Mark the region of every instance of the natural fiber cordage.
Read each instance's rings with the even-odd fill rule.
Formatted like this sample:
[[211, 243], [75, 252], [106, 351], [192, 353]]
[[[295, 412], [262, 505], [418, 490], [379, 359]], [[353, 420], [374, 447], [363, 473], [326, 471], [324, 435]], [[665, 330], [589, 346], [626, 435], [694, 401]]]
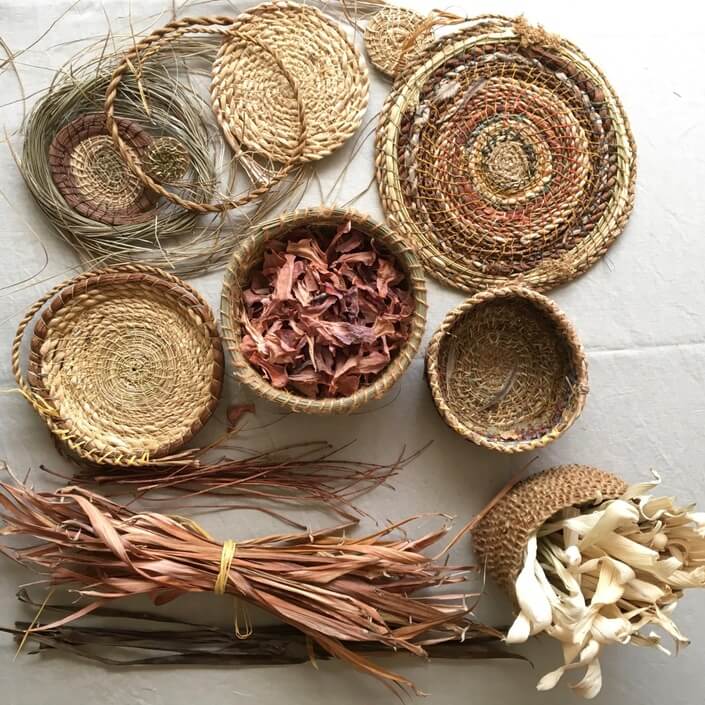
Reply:
[[[360, 124], [368, 102], [369, 83], [366, 68], [359, 53], [338, 24], [312, 6], [280, 1], [259, 5], [238, 16], [230, 27], [214, 64], [211, 91], [214, 110], [225, 132], [250, 149], [281, 163], [291, 159], [300, 142], [300, 121], [295, 96], [274, 60], [275, 55], [289, 71], [298, 89], [305, 112], [306, 128], [306, 144], [300, 159], [304, 161], [317, 160], [329, 154], [354, 134]], [[253, 36], [273, 51], [269, 55], [252, 41]]]
[[[12, 348], [13, 369], [21, 390], [58, 438], [83, 461], [121, 466], [146, 464], [176, 453], [199, 431], [211, 415], [219, 399], [223, 377], [223, 351], [210, 308], [197, 292], [180, 280], [157, 269], [133, 264], [83, 274], [54, 288], [28, 311], [20, 324]], [[39, 313], [32, 335], [25, 379], [21, 367], [21, 347], [24, 333]]]
[[352, 210], [319, 208], [293, 212], [254, 229], [244, 243], [235, 251], [224, 281], [221, 303], [223, 333], [239, 380], [262, 396], [295, 411], [314, 413], [348, 413], [371, 399], [379, 398], [403, 373], [417, 351], [424, 328], [426, 307], [424, 277], [415, 255], [393, 231]]
[[464, 581], [466, 571], [436, 562], [422, 553], [448, 533], [448, 525], [414, 539], [407, 536], [393, 538], [392, 533], [408, 521], [359, 538], [345, 536], [346, 526], [320, 531], [220, 542], [192, 522], [153, 513], [136, 514], [96, 494], [73, 487], [41, 493], [22, 486], [0, 483], [0, 535], [32, 537], [40, 542], [18, 550], [5, 545], [0, 549], [15, 560], [44, 572], [55, 586], [70, 585], [90, 602], [42, 629], [49, 630], [67, 624], [120, 597], [146, 595], [161, 603], [186, 593], [201, 592], [233, 595], [259, 607], [304, 633], [321, 649], [394, 687], [413, 688], [412, 682], [346, 647], [347, 642], [374, 644], [423, 657], [426, 645], [497, 632], [471, 621], [465, 595], [428, 592], [420, 599], [414, 593]]
[[569, 428], [582, 411], [587, 392], [587, 367], [583, 348], [572, 325], [555, 304], [539, 293], [520, 287], [507, 287], [477, 294], [449, 313], [429, 343], [426, 359], [428, 381], [438, 411], [452, 429], [473, 442], [491, 449], [512, 453], [538, 448], [556, 439]]
[[628, 486], [621, 479], [609, 473], [583, 466], [565, 466], [540, 473], [517, 485], [482, 520], [474, 532], [475, 548], [490, 574], [500, 581], [518, 606], [520, 612], [506, 636], [509, 643], [522, 643], [534, 634], [545, 633], [562, 643], [564, 665], [542, 677], [538, 684], [539, 691], [552, 689], [566, 672], [585, 668], [584, 676], [571, 686], [576, 693], [589, 699], [597, 695], [603, 685], [599, 657], [608, 645], [630, 644], [655, 647], [664, 651], [659, 634], [644, 629], [659, 627], [680, 646], [689, 644], [673, 620], [674, 611], [686, 588], [705, 588], [705, 515], [677, 504], [673, 498], [652, 495], [660, 480]]
[[377, 176], [381, 197], [390, 221], [415, 245], [429, 272], [443, 282], [472, 292], [516, 281], [544, 291], [575, 277], [597, 261], [623, 229], [633, 205], [635, 176], [635, 145], [620, 101], [600, 70], [574, 45], [522, 21], [492, 17], [472, 20], [465, 28], [440, 40], [399, 76], [383, 110], [377, 138]]

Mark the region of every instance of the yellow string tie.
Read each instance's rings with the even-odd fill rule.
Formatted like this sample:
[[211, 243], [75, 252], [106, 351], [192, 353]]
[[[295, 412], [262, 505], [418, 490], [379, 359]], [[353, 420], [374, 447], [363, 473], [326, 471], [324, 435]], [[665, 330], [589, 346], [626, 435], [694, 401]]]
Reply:
[[221, 553], [219, 572], [215, 582], [213, 590], [215, 594], [221, 595], [225, 594], [231, 567], [237, 551], [237, 542], [228, 539], [224, 542]]

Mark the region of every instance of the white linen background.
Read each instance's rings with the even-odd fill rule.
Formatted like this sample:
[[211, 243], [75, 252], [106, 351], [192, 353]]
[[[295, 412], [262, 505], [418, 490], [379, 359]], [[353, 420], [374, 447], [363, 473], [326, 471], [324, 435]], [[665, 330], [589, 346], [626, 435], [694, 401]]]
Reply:
[[[423, 378], [423, 348], [395, 390], [383, 401], [350, 418], [287, 417], [264, 431], [246, 431], [246, 442], [265, 448], [301, 439], [358, 440], [347, 455], [379, 461], [390, 460], [404, 444], [411, 449], [433, 439], [433, 445], [395, 480], [395, 489], [381, 488], [361, 500], [363, 508], [382, 519], [397, 519], [419, 512], [441, 511], [456, 514], [460, 524], [484, 505], [513, 472], [534, 457], [532, 472], [561, 463], [585, 463], [618, 472], [629, 481], [645, 479], [653, 467], [663, 475], [665, 493], [705, 506], [703, 454], [705, 331], [705, 287], [702, 271], [705, 249], [705, 201], [700, 190], [705, 180], [705, 45], [702, 41], [703, 6], [682, 1], [629, 3], [602, 0], [580, 3], [551, 0], [479, 0], [445, 7], [467, 13], [521, 14], [572, 40], [601, 66], [622, 99], [639, 147], [636, 207], [626, 230], [606, 256], [584, 276], [550, 294], [574, 322], [588, 352], [591, 390], [583, 416], [559, 441], [537, 453], [508, 458], [471, 446], [446, 428], [436, 413]], [[195, 702], [276, 705], [282, 702], [344, 705], [397, 702], [381, 685], [340, 664], [321, 663], [318, 673], [309, 665], [241, 669], [200, 667], [109, 669], [72, 658], [20, 656], [13, 663], [14, 643], [0, 635], [0, 702], [10, 705], [60, 704], [179, 705]], [[75, 254], [54, 235], [28, 193], [5, 144], [0, 145], [0, 388], [11, 389], [10, 344], [20, 313], [51, 286], [77, 269]], [[606, 649], [602, 661], [605, 685], [595, 702], [604, 705], [685, 705], [703, 701], [705, 646], [705, 594], [689, 593], [678, 606], [675, 619], [694, 643], [676, 658], [634, 647]], [[558, 645], [542, 637], [521, 650], [536, 666], [513, 661], [420, 663], [406, 658], [392, 664], [429, 693], [428, 705], [464, 703], [519, 705], [578, 702], [563, 682], [551, 693], [535, 692], [537, 677], [559, 664]], [[82, 40], [105, 34], [108, 18], [115, 29], [125, 29], [129, 12], [135, 29], [168, 21], [172, 3], [163, 1], [80, 0], [46, 36], [17, 60], [27, 95], [46, 87], [55, 69], [79, 49]], [[21, 475], [34, 467], [33, 482], [46, 486], [38, 465], [65, 468], [39, 419], [19, 395], [1, 394], [0, 399], [0, 455]], [[14, 52], [33, 43], [71, 4], [64, 1], [0, 0], [0, 35]], [[207, 517], [203, 523], [221, 538], [244, 538], [273, 530], [273, 520], [253, 512], [227, 512]], [[14, 600], [15, 588], [33, 576], [4, 559], [0, 564], [0, 624], [32, 616]], [[229, 603], [213, 596], [180, 598], [168, 611], [229, 623]], [[0, 123], [9, 134], [18, 128], [22, 115], [16, 78], [7, 70], [0, 74]], [[344, 201], [365, 187], [373, 175], [373, 145], [369, 139], [345, 177], [340, 200]], [[430, 281], [427, 337], [463, 295]], [[476, 614], [487, 623], [506, 623], [511, 617], [508, 601], [490, 586]], [[217, 309], [222, 271], [192, 281]], [[379, 110], [388, 87], [373, 70], [368, 120]], [[246, 4], [194, 3], [183, 14], [224, 14]], [[342, 153], [320, 164], [324, 184], [332, 184], [346, 159]], [[356, 205], [378, 217], [382, 216], [374, 187]], [[224, 393], [228, 403], [251, 398], [231, 382]], [[277, 417], [277, 411], [259, 402], [257, 423]], [[44, 260], [43, 244], [49, 255], [47, 268], [27, 286], [11, 286], [39, 272]], [[453, 554], [456, 560], [471, 560], [468, 540]], [[405, 3], [424, 12], [436, 5], [429, 0]], [[311, 524], [320, 527], [334, 518], [311, 514]]]

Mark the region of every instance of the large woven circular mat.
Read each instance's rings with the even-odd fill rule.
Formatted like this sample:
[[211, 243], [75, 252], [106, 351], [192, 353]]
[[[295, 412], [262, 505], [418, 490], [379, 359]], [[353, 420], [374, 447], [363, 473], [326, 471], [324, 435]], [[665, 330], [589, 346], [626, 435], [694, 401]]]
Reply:
[[[49, 165], [54, 183], [70, 207], [86, 217], [105, 224], [117, 225], [142, 222], [153, 217], [153, 212], [157, 198], [155, 194], [147, 189], [122, 159], [106, 129], [104, 114], [91, 113], [79, 116], [64, 126], [55, 136], [49, 148]], [[133, 158], [139, 160], [141, 153], [153, 144], [152, 136], [134, 121], [119, 118], [118, 125], [121, 134]]]
[[561, 311], [546, 296], [519, 286], [479, 293], [449, 313], [427, 348], [427, 373], [433, 398], [440, 414], [452, 429], [469, 440], [491, 449], [511, 453], [520, 452], [544, 446], [559, 437], [581, 413], [587, 392], [587, 367], [582, 346], [572, 325]]
[[131, 464], [174, 453], [205, 424], [218, 402], [223, 378], [223, 351], [210, 308], [193, 289], [176, 278], [153, 268], [130, 267], [128, 272], [115, 268], [76, 277], [50, 299], [36, 324], [31, 341], [27, 380], [39, 412], [44, 411], [52, 430], [78, 454], [96, 463]]
[[[339, 26], [315, 8], [288, 2], [277, 2], [260, 5], [236, 17], [214, 63], [211, 90], [213, 108], [221, 124], [246, 147], [277, 162], [287, 162], [300, 144], [301, 122], [293, 89], [274, 57], [279, 59], [295, 80], [305, 112], [305, 147], [299, 161], [317, 160], [329, 154], [347, 140], [359, 127], [368, 103], [369, 84], [367, 70], [359, 53]], [[266, 46], [270, 51], [263, 51], [261, 45]]]
[[377, 176], [381, 196], [390, 221], [415, 244], [429, 272], [445, 283], [472, 291], [505, 285], [517, 280], [538, 289], [548, 289], [577, 276], [601, 257], [623, 228], [633, 205], [635, 174], [635, 146], [621, 103], [600, 70], [575, 46], [521, 20], [482, 18], [431, 46], [421, 59], [401, 72], [384, 107], [377, 142]]

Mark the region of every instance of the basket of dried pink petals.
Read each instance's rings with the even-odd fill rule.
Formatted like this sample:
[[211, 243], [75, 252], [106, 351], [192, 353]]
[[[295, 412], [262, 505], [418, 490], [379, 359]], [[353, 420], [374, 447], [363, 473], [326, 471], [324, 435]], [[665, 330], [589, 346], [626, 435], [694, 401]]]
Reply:
[[381, 397], [402, 375], [417, 352], [424, 332], [427, 303], [423, 270], [413, 250], [393, 230], [352, 209], [316, 208], [294, 211], [255, 227], [233, 254], [225, 275], [221, 301], [222, 330], [237, 379], [263, 397], [293, 411], [322, 414], [349, 413], [370, 400]]

